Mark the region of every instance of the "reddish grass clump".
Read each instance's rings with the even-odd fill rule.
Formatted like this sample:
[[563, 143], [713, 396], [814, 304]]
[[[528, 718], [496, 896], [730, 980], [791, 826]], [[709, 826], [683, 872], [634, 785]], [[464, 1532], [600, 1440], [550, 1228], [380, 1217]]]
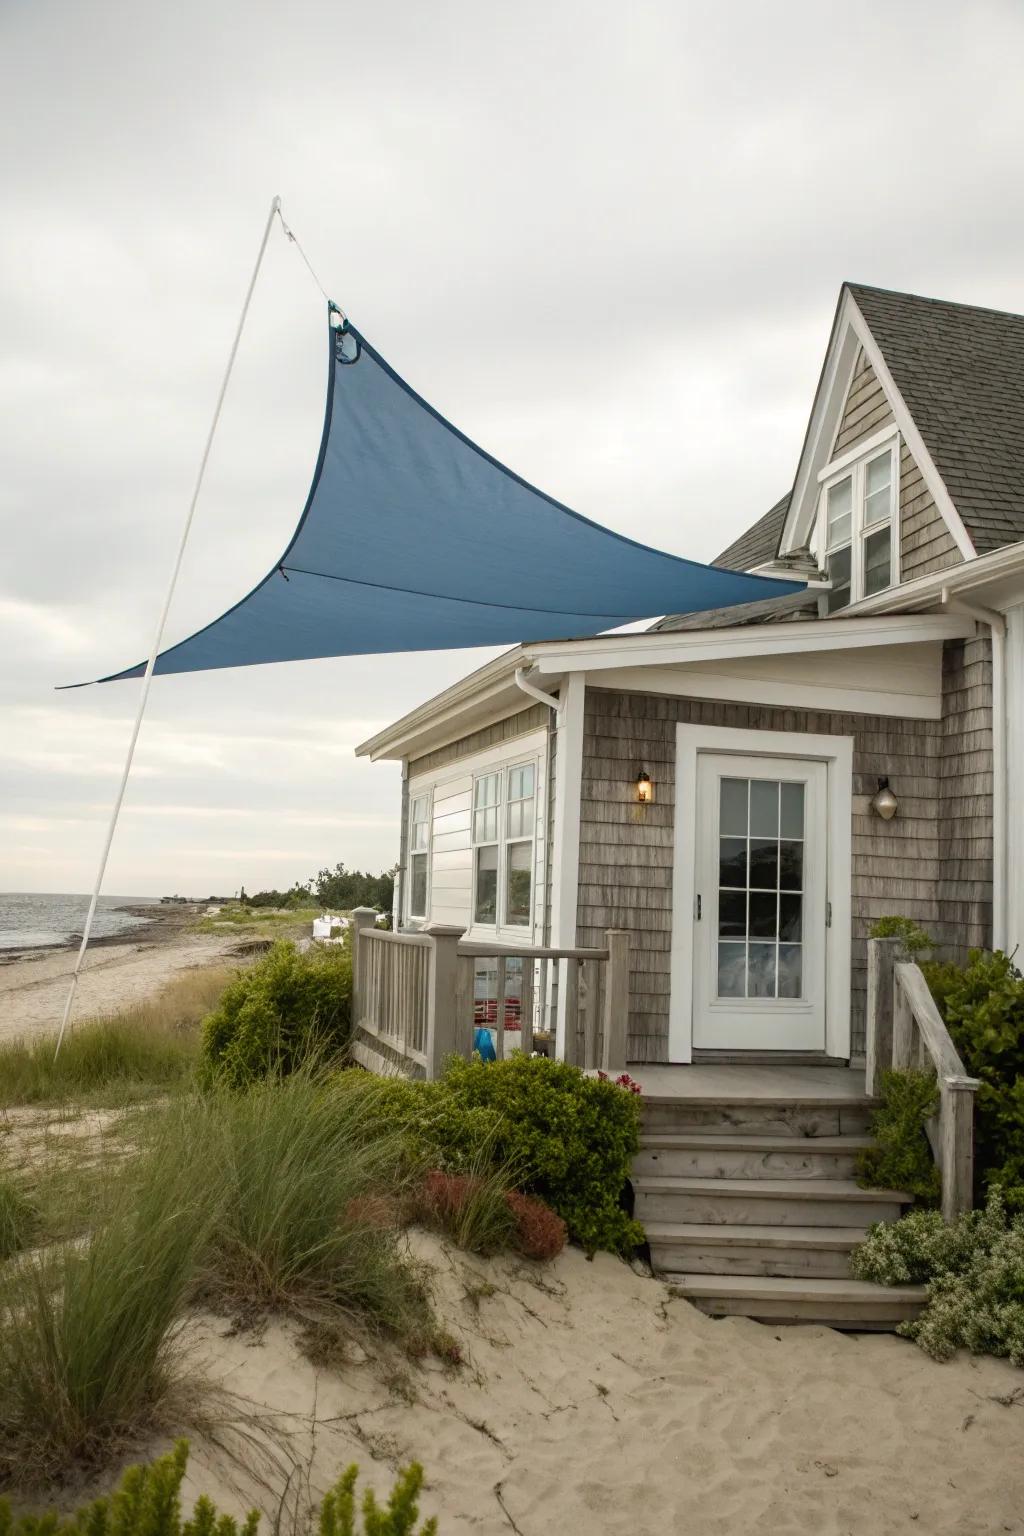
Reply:
[[459, 1218], [468, 1202], [480, 1193], [484, 1183], [483, 1179], [477, 1176], [445, 1173], [439, 1170], [433, 1170], [425, 1175], [419, 1193], [419, 1204], [424, 1216], [445, 1228]]
[[567, 1224], [540, 1199], [511, 1190], [504, 1198], [515, 1219], [515, 1244], [524, 1257], [540, 1261], [549, 1261], [562, 1251], [567, 1239]]

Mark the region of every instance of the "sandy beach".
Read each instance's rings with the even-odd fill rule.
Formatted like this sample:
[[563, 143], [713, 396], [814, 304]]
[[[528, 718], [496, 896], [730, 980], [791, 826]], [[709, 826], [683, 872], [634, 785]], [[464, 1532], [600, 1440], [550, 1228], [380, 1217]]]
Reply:
[[[239, 945], [240, 935], [195, 934], [180, 924], [157, 937], [145, 929], [146, 937], [101, 941], [87, 951], [76, 995], [75, 1018], [82, 1018], [113, 1013], [153, 996], [180, 970], [222, 962]], [[47, 1032], [58, 1028], [78, 947], [24, 952], [0, 966], [0, 1039]]]
[[390, 1361], [356, 1344], [341, 1365], [317, 1369], [300, 1353], [293, 1325], [273, 1321], [253, 1334], [208, 1317], [189, 1325], [197, 1361], [256, 1414], [269, 1415], [283, 1438], [276, 1454], [256, 1455], [250, 1437], [237, 1438], [240, 1461], [224, 1454], [233, 1436], [218, 1428], [216, 1444], [194, 1433], [188, 1493], [208, 1492], [237, 1512], [252, 1503], [272, 1514], [287, 1475], [317, 1498], [350, 1461], [359, 1461], [364, 1480], [384, 1492], [398, 1467], [418, 1458], [427, 1472], [426, 1513], [438, 1513], [443, 1536], [592, 1531], [608, 1536], [644, 1536], [676, 1531], [715, 1536], [754, 1531], [769, 1536], [882, 1536], [913, 1531], [974, 1536], [1024, 1531], [1024, 1376], [1001, 1361], [963, 1356], [942, 1366], [893, 1336], [842, 1334], [818, 1327], [778, 1329], [743, 1320], [713, 1321], [607, 1254], [589, 1262], [575, 1249], [543, 1269], [506, 1258], [480, 1261], [414, 1233], [415, 1250], [432, 1265], [438, 1308], [467, 1357], [460, 1370]]

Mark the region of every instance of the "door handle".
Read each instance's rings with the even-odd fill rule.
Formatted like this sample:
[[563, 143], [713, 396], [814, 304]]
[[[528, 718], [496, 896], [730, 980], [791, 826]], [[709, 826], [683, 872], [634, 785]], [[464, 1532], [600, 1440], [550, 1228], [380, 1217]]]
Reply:
[[695, 903], [695, 916], [697, 921], [701, 921], [702, 915], [702, 899], [700, 894], [697, 893]]

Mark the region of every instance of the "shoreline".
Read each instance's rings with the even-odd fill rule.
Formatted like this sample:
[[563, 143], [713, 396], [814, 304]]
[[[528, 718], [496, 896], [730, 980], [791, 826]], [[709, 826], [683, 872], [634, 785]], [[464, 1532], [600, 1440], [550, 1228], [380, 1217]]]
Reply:
[[[155, 902], [125, 903], [108, 910], [146, 919], [145, 923], [128, 927], [119, 932], [90, 937], [88, 951], [132, 944], [162, 945], [179, 941], [195, 921], [211, 908], [206, 900], [165, 906]], [[66, 939], [44, 944], [0, 949], [0, 970], [13, 964], [28, 963], [79, 949], [82, 935], [78, 932], [70, 934]]]

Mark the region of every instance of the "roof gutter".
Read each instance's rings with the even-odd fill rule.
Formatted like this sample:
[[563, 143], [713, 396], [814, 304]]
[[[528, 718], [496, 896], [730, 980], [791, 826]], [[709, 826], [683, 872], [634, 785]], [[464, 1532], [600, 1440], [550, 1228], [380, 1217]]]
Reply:
[[1006, 620], [1003, 614], [990, 608], [970, 602], [952, 593], [948, 585], [940, 589], [943, 607], [970, 617], [989, 628], [991, 637], [992, 679], [992, 734], [993, 786], [992, 850], [993, 860], [992, 948], [1005, 950], [1007, 942], [1007, 784], [1008, 778], [1006, 700]]
[[529, 679], [526, 668], [517, 667], [514, 676], [515, 684], [521, 691], [555, 711], [556, 716], [560, 716], [562, 707], [561, 701], [557, 697], [546, 692], [534, 685]]

